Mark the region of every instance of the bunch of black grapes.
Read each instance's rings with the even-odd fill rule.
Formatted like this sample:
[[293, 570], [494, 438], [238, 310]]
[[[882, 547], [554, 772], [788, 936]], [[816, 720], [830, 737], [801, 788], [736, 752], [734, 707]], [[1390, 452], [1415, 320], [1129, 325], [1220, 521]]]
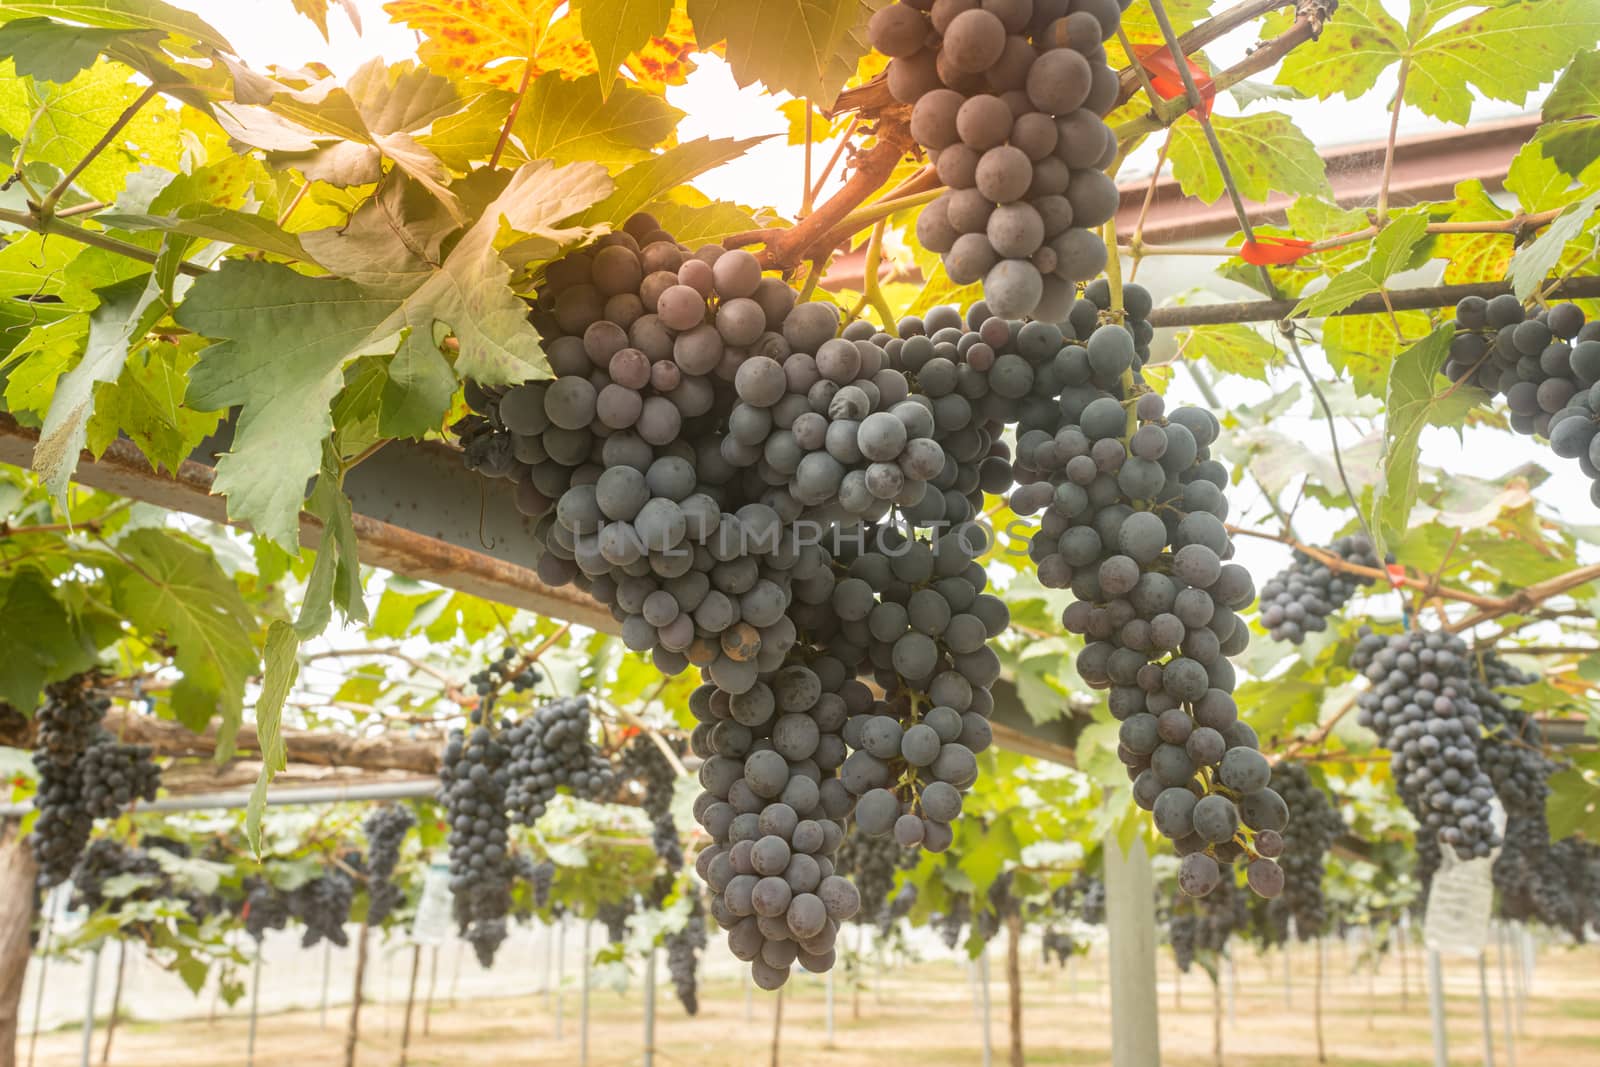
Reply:
[[368, 843], [366, 867], [369, 900], [368, 921], [378, 925], [405, 900], [405, 892], [393, 879], [405, 836], [417, 821], [410, 808], [400, 805], [388, 805], [378, 808], [362, 824]]
[[445, 806], [449, 835], [449, 869], [454, 915], [462, 935], [471, 943], [481, 964], [487, 968], [507, 933], [505, 918], [511, 908], [515, 873], [510, 852], [507, 792], [511, 783], [510, 748], [481, 721], [470, 727], [470, 734], [460, 729], [451, 732], [441, 760], [439, 802]]
[[668, 972], [676, 994], [686, 1013], [692, 1017], [698, 1013], [697, 973], [700, 956], [707, 944], [706, 918], [699, 891], [694, 889], [690, 895], [690, 913], [683, 927], [665, 936]]
[[619, 780], [633, 783], [638, 787], [642, 808], [652, 821], [652, 846], [664, 865], [653, 894], [661, 901], [670, 892], [677, 873], [684, 863], [684, 853], [671, 809], [677, 775], [676, 771], [654, 738], [641, 732], [630, 739], [618, 753], [616, 775]]
[[1410, 631], [1385, 636], [1364, 631], [1352, 653], [1351, 666], [1364, 672], [1372, 686], [1358, 698], [1360, 723], [1374, 731], [1391, 755], [1392, 775], [1402, 800], [1420, 824], [1417, 842], [1419, 876], [1426, 886], [1441, 863], [1441, 845], [1451, 845], [1462, 859], [1486, 857], [1498, 842], [1492, 810], [1495, 788], [1479, 760], [1478, 743], [1485, 721], [1474, 697], [1476, 688], [1472, 657], [1461, 639], [1451, 634]]
[[243, 920], [248, 934], [257, 941], [261, 941], [268, 930], [284, 930], [292, 916], [287, 894], [263, 877], [252, 875], [246, 877], [242, 884], [245, 894], [242, 910]]
[[[1324, 563], [1296, 549], [1291, 565], [1265, 583], [1260, 594], [1260, 620], [1273, 639], [1300, 644], [1308, 633], [1326, 631], [1328, 617], [1341, 608], [1360, 587], [1373, 585], [1373, 578], [1336, 572]], [[1381, 565], [1368, 538], [1363, 533], [1340, 537], [1328, 546], [1328, 551], [1347, 563], [1376, 568]]]
[[597, 905], [596, 917], [606, 928], [608, 940], [613, 945], [622, 943], [627, 937], [627, 921], [637, 910], [637, 898], [631, 895], [603, 902]]
[[518, 669], [516, 664], [517, 650], [511, 646], [505, 646], [497, 659], [481, 670], [471, 675], [469, 680], [473, 686], [476, 694], [490, 704], [507, 688], [516, 693], [526, 692], [543, 679], [543, 675], [537, 665], [527, 663]]
[[40, 779], [34, 802], [39, 814], [29, 841], [39, 867], [38, 886], [45, 889], [60, 883], [68, 877], [87, 843], [96, 819], [114, 818], [137, 800], [154, 800], [160, 785], [160, 770], [148, 746], [120, 743], [100, 725], [111, 701], [100, 689], [100, 675], [90, 671], [47, 687], [46, 700], [35, 715], [38, 726], [34, 760]]
[[1107, 251], [1095, 228], [1113, 217], [1119, 200], [1115, 184], [1104, 172], [1116, 157], [1117, 141], [1102, 119], [1116, 103], [1120, 86], [1103, 47], [1117, 31], [1124, 5], [1115, 0], [1006, 0], [1002, 2], [903, 0], [876, 11], [868, 25], [868, 38], [877, 50], [892, 57], [886, 76], [891, 95], [912, 107], [910, 133], [929, 154], [947, 191], [921, 212], [916, 227], [920, 244], [942, 255], [947, 275], [961, 285], [981, 281], [989, 308], [1005, 318], [1029, 317], [1048, 322], [1065, 318], [1074, 298], [1074, 284], [1094, 278], [1107, 264]]
[[[1248, 570], [1228, 561], [1234, 550], [1226, 528], [1228, 471], [1208, 453], [1221, 428], [1213, 413], [1189, 406], [1167, 414], [1162, 398], [1142, 385], [1139, 332], [1101, 315], [1097, 302], [1087, 298], [1088, 312], [1043, 368], [1060, 402], [1023, 409], [1018, 428], [1012, 509], [1020, 515], [1042, 514], [1030, 548], [1042, 585], [1070, 589], [1076, 599], [1062, 614], [1066, 629], [1087, 639], [1076, 665], [1086, 683], [1109, 691], [1109, 711], [1122, 723], [1119, 753], [1134, 784], [1134, 797], [1184, 855], [1181, 885], [1188, 894], [1204, 895], [1224, 878], [1223, 866], [1245, 858], [1252, 889], [1269, 898], [1282, 890], [1282, 870], [1252, 845], [1255, 832], [1284, 829], [1289, 811], [1269, 787], [1270, 767], [1234, 703], [1235, 671], [1228, 657], [1245, 650], [1249, 630], [1238, 614], [1256, 599]], [[1130, 312], [1148, 314], [1149, 295], [1133, 289], [1123, 295]]]
[[882, 923], [884, 915], [888, 911], [897, 871], [916, 864], [919, 854], [917, 850], [903, 847], [891, 837], [848, 833], [833, 859], [837, 873], [850, 879], [856, 886], [861, 898], [861, 906], [854, 921]]
[[1465, 381], [1494, 395], [1503, 394], [1510, 410], [1510, 425], [1515, 432], [1545, 437], [1558, 457], [1577, 459], [1584, 473], [1591, 479], [1590, 500], [1600, 506], [1600, 422], [1600, 322], [1586, 323], [1583, 310], [1575, 304], [1549, 304], [1532, 315], [1514, 295], [1503, 294], [1489, 300], [1468, 296], [1457, 305], [1449, 356], [1443, 372], [1454, 381]]
[[324, 940], [339, 947], [348, 946], [348, 937], [345, 927], [348, 922], [355, 895], [355, 883], [349, 873], [331, 864], [320, 875], [301, 884], [288, 892], [288, 903], [291, 916], [305, 927], [302, 937], [302, 947], [312, 947]]
[[1285, 870], [1286, 886], [1283, 895], [1271, 903], [1293, 916], [1298, 937], [1308, 940], [1322, 935], [1328, 927], [1327, 907], [1322, 885], [1327, 852], [1347, 828], [1342, 816], [1323, 790], [1314, 783], [1303, 763], [1281, 762], [1273, 768], [1272, 784], [1296, 816], [1282, 834], [1280, 863]]
[[1249, 899], [1239, 888], [1230, 870], [1204, 899], [1196, 900], [1182, 890], [1173, 902], [1168, 919], [1168, 936], [1178, 967], [1186, 974], [1199, 953], [1220, 955], [1226, 951], [1229, 940], [1237, 933], [1246, 929], [1250, 923]]
[[[142, 848], [127, 845], [118, 839], [102, 837], [89, 844], [71, 873], [73, 892], [70, 905], [73, 909], [97, 910], [110, 903], [120, 908], [124, 902], [146, 901], [170, 894], [171, 884], [159, 863]], [[132, 887], [127, 892], [107, 894], [106, 885], [113, 878], [125, 878], [136, 880], [124, 884]]]
[[615, 776], [609, 761], [591, 739], [593, 723], [590, 698], [585, 693], [545, 704], [502, 730], [499, 739], [508, 751], [506, 801], [517, 822], [528, 825], [538, 821], [561, 786], [582, 799], [603, 799], [615, 788]]
[[1077, 947], [1070, 934], [1053, 926], [1047, 926], [1041, 935], [1041, 944], [1043, 960], [1047, 965], [1053, 958], [1058, 966], [1065, 966], [1073, 954], [1077, 951]]

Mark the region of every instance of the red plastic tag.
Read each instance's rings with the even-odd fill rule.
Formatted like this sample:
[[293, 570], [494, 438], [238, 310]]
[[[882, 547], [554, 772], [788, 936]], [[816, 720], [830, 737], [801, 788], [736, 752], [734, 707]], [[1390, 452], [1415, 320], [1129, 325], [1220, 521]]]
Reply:
[[1247, 263], [1260, 266], [1291, 264], [1311, 253], [1313, 242], [1295, 238], [1264, 236], [1255, 241], [1246, 240], [1240, 249], [1240, 256]]
[[[1136, 57], [1149, 75], [1153, 87], [1164, 99], [1175, 99], [1185, 95], [1186, 91], [1181, 74], [1175, 64], [1170, 50], [1164, 45], [1134, 45], [1134, 52]], [[1211, 113], [1214, 105], [1216, 89], [1210, 75], [1191, 58], [1185, 56], [1185, 62], [1200, 94], [1203, 110], [1208, 117]]]
[[1387, 573], [1390, 579], [1392, 585], [1399, 586], [1405, 577], [1405, 570], [1404, 566], [1397, 563], [1388, 563], [1385, 567]]

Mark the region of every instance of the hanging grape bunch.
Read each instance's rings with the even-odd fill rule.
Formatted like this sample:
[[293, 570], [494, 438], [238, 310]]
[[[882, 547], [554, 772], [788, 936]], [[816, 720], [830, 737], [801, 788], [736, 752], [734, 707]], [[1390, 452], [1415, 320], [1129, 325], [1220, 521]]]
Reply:
[[397, 907], [405, 902], [404, 890], [392, 880], [405, 836], [417, 822], [410, 808], [402, 805], [386, 805], [375, 810], [362, 824], [368, 843], [366, 869], [368, 877], [367, 887], [369, 896], [368, 922], [379, 925]]
[[1272, 784], [1296, 816], [1282, 834], [1280, 862], [1285, 872], [1286, 886], [1284, 894], [1272, 903], [1293, 917], [1298, 935], [1303, 941], [1320, 936], [1327, 928], [1326, 902], [1322, 887], [1326, 856], [1332, 845], [1346, 830], [1343, 817], [1324, 791], [1313, 783], [1304, 765], [1293, 762], [1281, 762], [1273, 768]]
[[1454, 381], [1467, 381], [1492, 395], [1505, 395], [1513, 431], [1546, 438], [1557, 456], [1577, 459], [1583, 473], [1591, 479], [1590, 501], [1600, 507], [1600, 423], [1600, 322], [1588, 322], [1577, 304], [1558, 304], [1542, 307], [1530, 317], [1522, 303], [1511, 293], [1489, 299], [1466, 297], [1456, 306], [1454, 329], [1444, 373]]
[[[1336, 572], [1321, 561], [1297, 549], [1289, 566], [1266, 583], [1260, 593], [1260, 620], [1273, 639], [1300, 644], [1308, 633], [1326, 631], [1328, 617], [1342, 607], [1360, 587], [1373, 585], [1373, 578]], [[1326, 551], [1347, 563], [1374, 568], [1382, 566], [1364, 533], [1337, 538]]]
[[1358, 699], [1360, 723], [1377, 733], [1381, 745], [1390, 751], [1392, 774], [1401, 799], [1422, 826], [1417, 835], [1418, 875], [1426, 885], [1441, 862], [1441, 845], [1451, 845], [1462, 859], [1486, 857], [1498, 842], [1492, 808], [1494, 787], [1478, 758], [1478, 741], [1484, 722], [1473, 696], [1475, 683], [1472, 660], [1463, 641], [1454, 635], [1413, 631], [1386, 636], [1364, 631], [1352, 653], [1350, 663], [1373, 683]]
[[1104, 172], [1116, 156], [1117, 141], [1102, 119], [1116, 103], [1120, 83], [1107, 61], [1103, 42], [1115, 35], [1125, 4], [1112, 0], [903, 0], [876, 11], [867, 25], [872, 47], [890, 57], [886, 82], [895, 99], [912, 106], [910, 132], [930, 156], [947, 191], [923, 210], [915, 226], [919, 243], [942, 256], [947, 275], [960, 285], [981, 281], [989, 308], [1002, 318], [1064, 319], [1073, 301], [1073, 284], [1094, 278], [1107, 264], [1106, 246], [1094, 229], [1113, 217], [1119, 201], [1115, 184]]
[[[1133, 796], [1183, 855], [1183, 891], [1204, 896], [1226, 877], [1221, 865], [1247, 859], [1250, 886], [1264, 897], [1282, 890], [1283, 872], [1252, 844], [1257, 831], [1284, 829], [1289, 811], [1269, 786], [1270, 767], [1232, 698], [1236, 675], [1228, 656], [1244, 651], [1249, 630], [1238, 614], [1256, 599], [1249, 571], [1228, 561], [1234, 550], [1226, 528], [1228, 472], [1209, 452], [1221, 429], [1214, 414], [1191, 406], [1167, 413], [1163, 399], [1142, 385], [1139, 322], [1151, 309], [1149, 294], [1132, 285], [1122, 294], [1131, 329], [1094, 298], [1078, 301], [1068, 319], [1076, 338], [1060, 337], [1046, 370], [1060, 403], [1024, 408], [1019, 422], [1012, 508], [1019, 516], [1043, 513], [1029, 549], [1043, 585], [1070, 590], [1076, 599], [1062, 614], [1066, 629], [1087, 639], [1076, 665], [1086, 684], [1108, 690], [1110, 713], [1121, 722], [1119, 753], [1133, 782]], [[1110, 290], [1097, 282], [1090, 290], [1104, 300]]]
[[151, 746], [118, 742], [112, 735], [102, 729], [81, 756], [79, 765], [85, 807], [91, 817], [97, 819], [115, 818], [134, 801], [154, 801], [161, 783], [161, 772], [153, 757]]
[[469, 731], [452, 730], [441, 758], [439, 802], [446, 808], [453, 913], [462, 934], [470, 941], [481, 964], [487, 968], [507, 933], [505, 918], [511, 909], [514, 868], [509, 851], [507, 789], [510, 783], [509, 748], [481, 721], [483, 716], [475, 715]]
[[560, 787], [566, 786], [573, 795], [586, 799], [599, 799], [612, 792], [616, 781], [610, 764], [591, 739], [593, 723], [589, 697], [582, 694], [545, 704], [502, 730], [499, 741], [508, 749], [506, 804], [517, 822], [529, 826], [542, 816]]
[[324, 940], [339, 947], [348, 946], [348, 936], [345, 930], [355, 895], [355, 884], [349, 874], [335, 866], [329, 866], [323, 874], [299, 885], [288, 893], [288, 904], [291, 915], [305, 927], [302, 937], [302, 947], [309, 948]]
[[291, 916], [287, 895], [263, 877], [252, 875], [246, 877], [242, 884], [245, 894], [242, 909], [244, 924], [249, 935], [259, 943], [268, 930], [284, 930]]

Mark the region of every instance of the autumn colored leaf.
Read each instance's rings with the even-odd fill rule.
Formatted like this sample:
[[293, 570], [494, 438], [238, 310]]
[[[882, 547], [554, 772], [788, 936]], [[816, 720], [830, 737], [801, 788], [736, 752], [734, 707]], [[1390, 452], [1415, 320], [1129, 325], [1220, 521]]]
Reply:
[[[599, 72], [594, 48], [583, 35], [579, 18], [561, 0], [392, 0], [384, 6], [391, 19], [424, 35], [417, 54], [432, 69], [455, 79], [473, 79], [516, 92], [526, 74], [530, 79], [552, 71], [573, 79]], [[674, 9], [663, 34], [654, 36], [623, 59], [620, 67], [630, 81], [640, 89], [659, 92], [666, 85], [681, 84], [695, 66], [690, 55], [696, 50], [692, 25], [682, 7]]]

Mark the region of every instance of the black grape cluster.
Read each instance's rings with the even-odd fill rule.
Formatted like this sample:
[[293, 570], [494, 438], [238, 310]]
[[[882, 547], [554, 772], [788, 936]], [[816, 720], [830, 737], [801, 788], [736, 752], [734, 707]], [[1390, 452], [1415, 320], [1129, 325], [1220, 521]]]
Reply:
[[490, 705], [508, 686], [514, 693], [526, 692], [543, 679], [543, 674], [535, 664], [528, 664], [515, 671], [517, 651], [513, 646], [505, 646], [497, 659], [485, 668], [471, 675], [469, 679], [476, 693]]
[[1283, 761], [1273, 769], [1272, 784], [1296, 816], [1282, 834], [1280, 863], [1285, 871], [1286, 885], [1283, 895], [1271, 903], [1293, 917], [1298, 935], [1303, 941], [1323, 935], [1328, 925], [1328, 917], [1322, 885], [1327, 852], [1347, 828], [1342, 816], [1323, 790], [1313, 783], [1303, 764]]
[[378, 925], [405, 900], [404, 889], [392, 880], [405, 836], [417, 821], [410, 808], [402, 805], [388, 805], [379, 808], [366, 818], [363, 825], [368, 845], [366, 864], [369, 901], [368, 921]]
[[[1328, 617], [1341, 608], [1360, 587], [1373, 585], [1373, 578], [1336, 572], [1320, 561], [1296, 549], [1290, 566], [1265, 583], [1260, 594], [1260, 620], [1273, 639], [1300, 644], [1308, 633], [1326, 631]], [[1381, 566], [1369, 540], [1363, 533], [1340, 537], [1328, 547], [1328, 551], [1347, 563], [1374, 568]]]
[[[1071, 590], [1076, 599], [1062, 614], [1066, 629], [1087, 639], [1076, 666], [1088, 685], [1109, 690], [1109, 711], [1122, 723], [1119, 753], [1134, 784], [1134, 797], [1183, 854], [1183, 890], [1202, 896], [1224, 877], [1220, 866], [1247, 857], [1250, 886], [1265, 897], [1282, 891], [1282, 871], [1250, 845], [1255, 831], [1283, 829], [1289, 812], [1269, 785], [1271, 767], [1257, 749], [1255, 733], [1236, 716], [1234, 668], [1226, 657], [1244, 651], [1250, 635], [1238, 613], [1256, 599], [1249, 571], [1228, 561], [1234, 550], [1226, 528], [1228, 471], [1208, 454], [1221, 429], [1214, 415], [1200, 408], [1181, 408], [1167, 415], [1160, 395], [1140, 390], [1141, 344], [1136, 332], [1116, 323], [1084, 322], [1041, 372], [1058, 382], [1059, 404], [1022, 410], [1018, 431], [1012, 509], [1021, 516], [1043, 513], [1029, 549], [1043, 585]], [[1133, 315], [1148, 314], [1149, 295], [1132, 287], [1123, 296]]]
[[635, 896], [630, 895], [619, 899], [598, 903], [596, 910], [596, 917], [607, 930], [608, 941], [614, 945], [622, 943], [627, 937], [627, 921], [635, 913], [637, 905]]
[[324, 873], [299, 885], [288, 893], [288, 905], [291, 916], [305, 927], [302, 937], [302, 947], [309, 948], [324, 940], [341, 948], [349, 945], [345, 926], [348, 922], [355, 895], [355, 882], [344, 870], [330, 866]]
[[[129, 846], [114, 838], [99, 838], [88, 845], [71, 874], [73, 890], [70, 906], [74, 909], [96, 910], [107, 904], [148, 900], [167, 894], [171, 887], [161, 865], [143, 849]], [[122, 876], [140, 880], [128, 893], [109, 897], [106, 892], [106, 882]]]
[[554, 883], [556, 867], [553, 861], [546, 859], [536, 864], [529, 862], [525, 878], [531, 889], [535, 908], [543, 910], [549, 902]]
[[247, 933], [258, 942], [263, 939], [267, 930], [284, 930], [292, 915], [287, 895], [263, 877], [252, 875], [246, 877], [242, 884], [245, 894], [242, 912]]
[[1494, 828], [1492, 806], [1494, 786], [1479, 761], [1478, 741], [1485, 722], [1476, 700], [1472, 657], [1461, 639], [1451, 634], [1410, 631], [1386, 636], [1364, 631], [1351, 655], [1351, 666], [1363, 672], [1373, 685], [1359, 697], [1359, 722], [1377, 733], [1381, 745], [1391, 752], [1392, 775], [1403, 802], [1421, 825], [1417, 839], [1418, 875], [1427, 885], [1441, 862], [1441, 845], [1451, 845], [1463, 860], [1488, 856], [1499, 840]]
[[1048, 965], [1053, 958], [1057, 966], [1065, 966], [1070, 958], [1077, 950], [1077, 946], [1070, 934], [1053, 926], [1047, 926], [1041, 935], [1042, 959]]
[[833, 859], [837, 873], [850, 879], [856, 886], [861, 898], [861, 907], [854, 919], [858, 922], [877, 922], [881, 926], [888, 911], [897, 871], [915, 865], [920, 854], [917, 850], [903, 847], [891, 837], [848, 833]]
[[450, 733], [441, 761], [439, 802], [445, 806], [449, 835], [449, 868], [454, 917], [462, 934], [471, 943], [480, 962], [487, 968], [507, 933], [505, 917], [510, 912], [515, 872], [510, 852], [507, 792], [511, 780], [509, 747], [480, 722], [469, 733], [457, 729]]
[[1514, 294], [1503, 294], [1487, 301], [1480, 297], [1466, 297], [1456, 306], [1455, 331], [1443, 372], [1454, 381], [1465, 381], [1495, 395], [1504, 394], [1510, 413], [1510, 425], [1515, 432], [1546, 437], [1557, 456], [1577, 459], [1584, 473], [1591, 478], [1590, 500], [1600, 507], [1600, 376], [1600, 322], [1586, 323], [1584, 312], [1575, 303], [1544, 306], [1531, 316]]
[[938, 930], [941, 939], [948, 949], [954, 950], [962, 940], [962, 931], [971, 919], [971, 894], [951, 891], [947, 895], [947, 901], [943, 910], [932, 917], [932, 923]]
[[1534, 874], [1530, 881], [1531, 917], [1566, 932], [1579, 942], [1586, 940], [1590, 926], [1600, 925], [1600, 844], [1574, 836], [1550, 843], [1534, 861]]
[[630, 739], [617, 754], [616, 775], [619, 780], [633, 783], [638, 787], [642, 808], [652, 821], [652, 845], [663, 866], [651, 894], [660, 902], [668, 895], [684, 862], [683, 849], [671, 811], [677, 773], [655, 740], [642, 732]]
[[961, 285], [982, 281], [986, 302], [1002, 318], [1064, 319], [1074, 299], [1073, 284], [1094, 278], [1106, 266], [1107, 250], [1094, 228], [1112, 218], [1119, 203], [1116, 185], [1104, 172], [1117, 155], [1117, 141], [1102, 119], [1116, 103], [1120, 83], [1107, 62], [1103, 43], [1116, 33], [1125, 3], [1112, 0], [904, 0], [877, 11], [868, 23], [868, 38], [876, 50], [890, 57], [887, 85], [894, 98], [912, 106], [910, 132], [934, 162], [947, 191], [922, 211], [915, 226], [920, 244], [942, 255], [948, 277]]
[[1187, 973], [1199, 953], [1218, 954], [1225, 952], [1230, 938], [1250, 925], [1249, 902], [1245, 894], [1239, 890], [1230, 870], [1204, 899], [1194, 900], [1182, 891], [1175, 898], [1168, 919], [1168, 936], [1179, 970]]
[[34, 713], [37, 726], [34, 760], [40, 782], [33, 803], [39, 813], [29, 840], [38, 869], [38, 887], [48, 889], [68, 879], [91, 835], [94, 819], [86, 806], [80, 769], [80, 757], [101, 732], [100, 723], [110, 702], [97, 688], [98, 680], [93, 674], [81, 674], [46, 687], [46, 702]]
[[603, 799], [615, 789], [615, 777], [609, 761], [591, 740], [593, 722], [589, 696], [581, 694], [547, 703], [501, 731], [500, 740], [508, 752], [506, 802], [516, 822], [530, 826], [541, 817], [560, 786], [566, 786], [572, 794], [584, 799]]
[[1072, 888], [1078, 904], [1078, 914], [1083, 921], [1091, 925], [1104, 925], [1106, 917], [1106, 891], [1103, 879], [1080, 871], [1074, 880]]
[[686, 1013], [692, 1017], [698, 1013], [697, 972], [700, 955], [707, 946], [706, 918], [698, 890], [690, 893], [691, 909], [684, 927], [665, 936], [668, 973], [676, 994]]

